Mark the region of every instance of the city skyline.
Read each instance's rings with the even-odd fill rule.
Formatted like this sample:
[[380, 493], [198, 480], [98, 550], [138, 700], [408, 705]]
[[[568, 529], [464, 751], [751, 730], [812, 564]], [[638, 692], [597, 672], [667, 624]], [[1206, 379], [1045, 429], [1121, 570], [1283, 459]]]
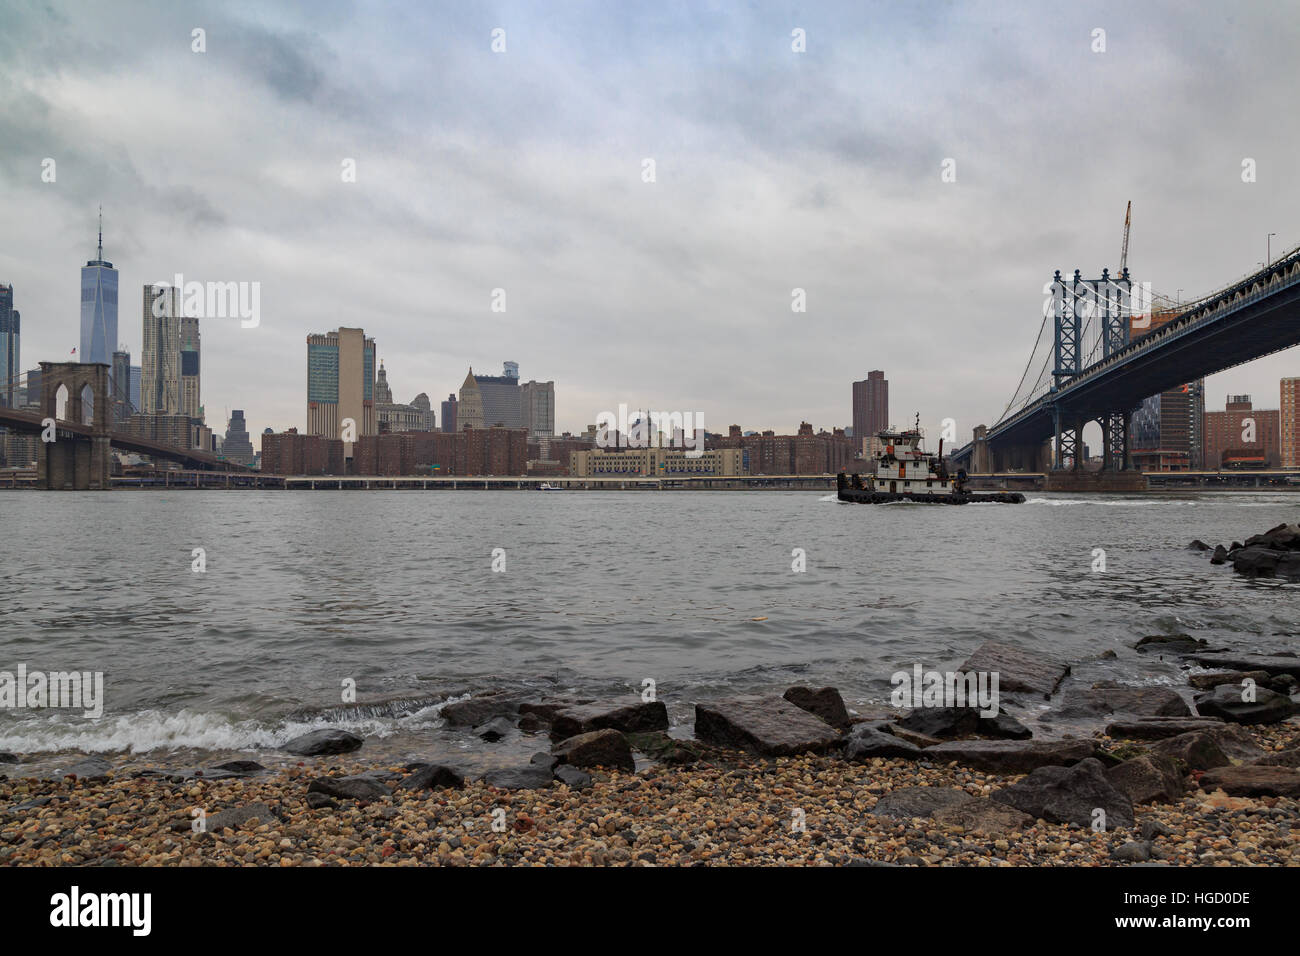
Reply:
[[[99, 202], [105, 203], [105, 252], [129, 289], [180, 272], [208, 281], [260, 281], [266, 318], [253, 330], [227, 319], [205, 322], [204, 390], [209, 408], [246, 408], [261, 428], [304, 427], [300, 379], [280, 373], [315, 327], [366, 326], [402, 361], [402, 380], [433, 396], [455, 391], [468, 366], [496, 360], [503, 337], [513, 358], [561, 383], [555, 431], [578, 431], [620, 400], [700, 411], [720, 429], [731, 421], [790, 434], [804, 418], [829, 428], [851, 421], [843, 387], [875, 366], [894, 370], [894, 417], [957, 418], [959, 440], [996, 419], [1025, 360], [1052, 269], [1116, 267], [1124, 202], [1134, 200], [1131, 264], [1135, 277], [1186, 301], [1300, 242], [1278, 219], [1298, 189], [1284, 171], [1298, 136], [1245, 91], [1289, 77], [1283, 13], [1245, 9], [1227, 35], [1210, 19], [1187, 16], [1170, 38], [1159, 13], [1106, 4], [1066, 14], [1044, 35], [1011, 10], [972, 15], [959, 9], [736, 14], [712, 9], [690, 22], [681, 6], [619, 18], [595, 8], [544, 14], [515, 4], [484, 14], [402, 11], [413, 22], [387, 64], [365, 61], [366, 38], [392, 29], [396, 11], [368, 8], [320, 21], [301, 8], [273, 12], [92, 10], [67, 23], [42, 10], [15, 11], [0, 52], [15, 86], [0, 114], [5, 140], [32, 145], [0, 158], [0, 171], [24, 240], [0, 252], [0, 280], [21, 290], [25, 364], [66, 356], [77, 341], [69, 267], [93, 250]], [[1168, 104], [1136, 133], [1097, 138], [1085, 157], [1048, 150], [1063, 125], [1112, 129], [1115, 103], [1139, 95]], [[1226, 394], [1270, 395], [1297, 366], [1293, 350], [1207, 378], [1208, 411]], [[1250, 144], [1247, 156], [1181, 148], [1181, 130], [1214, 124], [1217, 139]], [[109, 119], [80, 111], [76, 93], [94, 86], [123, 106]], [[201, 125], [179, 119], [212, 87], [225, 95]], [[149, 41], [151, 57], [124, 65], [113, 38]], [[109, 346], [144, 352], [130, 321]], [[135, 132], [146, 125], [168, 149], [142, 151]], [[1089, 48], [1096, 22], [1110, 21], [1106, 51]], [[210, 38], [203, 54], [189, 46], [196, 15]], [[246, 127], [260, 150], [251, 155], [226, 130]], [[508, 51], [492, 53], [490, 31], [504, 24]], [[909, 68], [901, 52], [921, 43], [926, 60]], [[596, 54], [559, 71], [571, 46]], [[791, 51], [793, 28], [807, 30], [807, 52]], [[887, 93], [905, 82], [909, 107], [897, 107]], [[1243, 158], [1259, 163], [1257, 181], [1242, 181]], [[793, 289], [806, 292], [807, 312], [791, 311]], [[637, 329], [635, 350], [608, 328]], [[57, 179], [41, 181], [45, 157], [57, 161]], [[70, 44], [84, 56], [44, 57]], [[505, 312], [492, 311], [496, 289], [505, 290]], [[955, 182], [941, 179], [947, 158], [955, 161]], [[993, 104], [1023, 102], [1013, 118]]]

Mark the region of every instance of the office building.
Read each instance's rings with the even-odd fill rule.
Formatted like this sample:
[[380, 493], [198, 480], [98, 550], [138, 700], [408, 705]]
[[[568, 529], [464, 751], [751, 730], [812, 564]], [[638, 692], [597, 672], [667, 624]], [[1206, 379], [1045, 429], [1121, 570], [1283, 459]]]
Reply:
[[1132, 467], [1145, 471], [1179, 471], [1198, 470], [1204, 466], [1204, 380], [1198, 380], [1146, 398], [1130, 419], [1129, 448]]
[[225, 436], [221, 444], [222, 455], [226, 460], [240, 464], [251, 464], [255, 458], [248, 432], [243, 410], [237, 409], [232, 411]]
[[101, 212], [98, 250], [96, 259], [88, 261], [81, 271], [81, 312], [79, 361], [111, 364], [112, 352], [118, 345], [118, 274], [111, 263], [103, 259], [102, 216]]
[[[308, 389], [307, 434], [336, 438], [343, 438], [345, 421], [351, 420], [357, 437], [378, 433], [375, 391], [377, 365], [375, 339], [366, 337], [360, 328], [341, 328], [335, 331], [307, 336], [307, 383]], [[352, 442], [344, 446], [344, 457], [352, 457]]]
[[144, 415], [177, 416], [183, 414], [181, 388], [181, 326], [179, 289], [164, 285], [147, 284], [143, 288], [142, 314], [143, 334], [141, 393], [138, 411]]
[[14, 290], [12, 285], [0, 284], [0, 405], [17, 409], [22, 403], [21, 389], [20, 314], [14, 307]]
[[394, 402], [385, 367], [381, 361], [375, 384], [375, 404], [379, 433], [432, 431], [434, 423], [434, 418], [427, 394], [421, 393], [409, 405]]
[[521, 385], [520, 396], [523, 427], [528, 428], [530, 440], [548, 439], [554, 435], [555, 415], [554, 381], [544, 382], [530, 381]]
[[865, 380], [852, 382], [852, 435], [858, 439], [873, 436], [889, 427], [888, 396], [888, 383], [882, 370], [874, 370], [869, 372]]
[[442, 432], [456, 432], [458, 429], [458, 419], [457, 408], [458, 404], [456, 395], [452, 392], [446, 401], [441, 402], [441, 410]]

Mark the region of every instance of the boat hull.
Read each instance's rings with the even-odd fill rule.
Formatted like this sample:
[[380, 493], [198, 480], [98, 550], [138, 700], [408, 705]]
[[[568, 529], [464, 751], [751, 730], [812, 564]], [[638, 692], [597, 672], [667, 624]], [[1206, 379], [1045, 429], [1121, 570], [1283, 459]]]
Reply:
[[894, 493], [840, 488], [837, 494], [838, 500], [856, 503], [872, 504], [905, 501], [920, 503], [958, 505], [973, 503], [992, 503], [1019, 504], [1025, 501], [1024, 495], [1016, 492], [936, 494], [899, 492]]

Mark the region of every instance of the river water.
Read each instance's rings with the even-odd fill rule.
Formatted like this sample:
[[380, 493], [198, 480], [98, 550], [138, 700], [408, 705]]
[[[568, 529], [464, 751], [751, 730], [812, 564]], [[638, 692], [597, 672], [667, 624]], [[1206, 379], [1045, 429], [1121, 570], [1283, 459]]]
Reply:
[[[649, 678], [677, 722], [689, 723], [694, 701], [723, 693], [832, 684], [860, 711], [887, 703], [891, 673], [914, 665], [951, 670], [985, 639], [996, 638], [1068, 658], [1080, 678], [1177, 683], [1176, 664], [1154, 664], [1130, 648], [1143, 635], [1184, 631], [1220, 644], [1300, 652], [1300, 585], [1246, 579], [1185, 548], [1192, 538], [1227, 544], [1296, 518], [1300, 496], [1273, 491], [1102, 496], [1034, 495], [1023, 506], [848, 505], [823, 492], [197, 491], [0, 493], [0, 671], [103, 671], [104, 715], [95, 721], [69, 710], [0, 710], [0, 749], [39, 758], [73, 750], [135, 754], [156, 764], [269, 747], [316, 726], [347, 726], [402, 754], [442, 747], [438, 702], [498, 685], [595, 696], [640, 690]], [[415, 705], [342, 709], [346, 682], [355, 682], [358, 704], [411, 698]]]

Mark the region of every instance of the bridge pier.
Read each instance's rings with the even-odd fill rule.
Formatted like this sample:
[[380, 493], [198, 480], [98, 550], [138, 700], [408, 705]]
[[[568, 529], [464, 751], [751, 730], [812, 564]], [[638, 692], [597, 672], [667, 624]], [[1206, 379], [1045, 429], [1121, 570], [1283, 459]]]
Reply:
[[[109, 365], [102, 363], [41, 362], [41, 413], [43, 418], [56, 420], [54, 440], [41, 442], [37, 457], [37, 486], [49, 490], [110, 490], [112, 407], [109, 400]], [[58, 392], [61, 386], [66, 390], [65, 421], [81, 425], [88, 410], [91, 414], [91, 435], [87, 437], [66, 432], [60, 439], [57, 427]], [[85, 408], [83, 393], [89, 387], [92, 409]]]

